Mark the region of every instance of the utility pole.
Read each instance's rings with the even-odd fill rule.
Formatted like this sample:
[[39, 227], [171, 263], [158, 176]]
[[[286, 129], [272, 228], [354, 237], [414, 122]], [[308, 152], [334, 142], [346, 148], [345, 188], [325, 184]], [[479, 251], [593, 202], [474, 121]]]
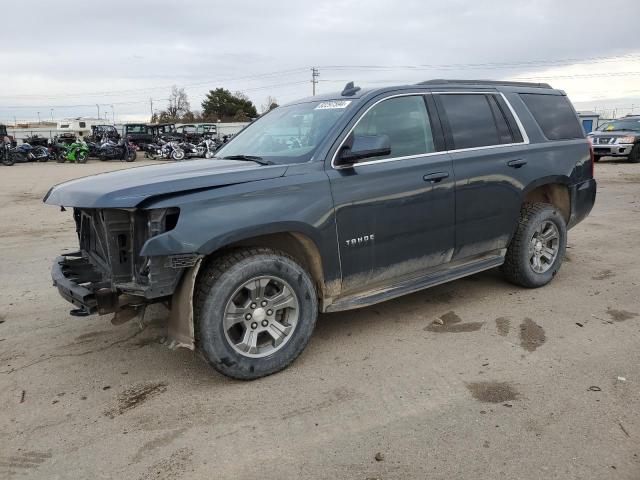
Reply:
[[98, 114], [97, 116], [99, 120], [100, 117], [100, 109], [99, 104], [96, 104]]
[[41, 124], [40, 112], [37, 112], [38, 118], [38, 124]]
[[53, 110], [55, 109], [51, 108], [50, 110], [51, 116], [51, 122], [54, 123], [53, 114]]
[[312, 87], [312, 95], [315, 96], [316, 94], [316, 86], [318, 82], [319, 73], [317, 68], [316, 67], [312, 67], [311, 72], [312, 70], [312, 81], [311, 79]]
[[149, 121], [152, 121], [153, 117], [153, 100], [152, 98], [148, 99], [150, 100], [150, 106], [151, 120]]
[[115, 126], [115, 116], [114, 107], [115, 106], [111, 105], [110, 106], [112, 110], [112, 121]]

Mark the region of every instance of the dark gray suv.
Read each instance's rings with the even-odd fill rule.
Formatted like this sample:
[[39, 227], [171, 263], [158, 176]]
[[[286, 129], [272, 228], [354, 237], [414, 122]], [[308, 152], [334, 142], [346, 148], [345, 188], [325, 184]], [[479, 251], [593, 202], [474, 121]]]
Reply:
[[49, 204], [73, 208], [80, 248], [55, 260], [52, 278], [62, 296], [75, 305], [74, 315], [115, 313], [115, 324], [143, 315], [147, 305], [161, 301], [169, 307], [168, 334], [172, 345], [201, 350], [208, 362], [219, 371], [234, 378], [251, 379], [274, 373], [296, 359], [310, 339], [318, 313], [362, 307], [499, 266], [508, 280], [524, 287], [540, 287], [551, 281], [560, 268], [565, 253], [567, 230], [583, 220], [594, 204], [593, 153], [566, 94], [545, 84], [437, 80], [414, 85], [362, 90], [349, 83], [342, 92], [302, 100], [274, 109], [247, 127], [211, 159], [136, 168], [76, 180], [53, 187], [43, 200]]

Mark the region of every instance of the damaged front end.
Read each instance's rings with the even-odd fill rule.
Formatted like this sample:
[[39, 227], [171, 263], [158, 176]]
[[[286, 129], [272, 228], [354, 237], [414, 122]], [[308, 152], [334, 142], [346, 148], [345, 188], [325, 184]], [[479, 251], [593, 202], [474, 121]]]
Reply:
[[[163, 302], [170, 308], [169, 334], [175, 345], [193, 348], [193, 328], [191, 302], [193, 286], [201, 258], [196, 254], [161, 256], [141, 256], [140, 252], [147, 241], [156, 236], [170, 231], [176, 227], [180, 213], [178, 208], [158, 209], [97, 209], [74, 208], [74, 218], [79, 241], [79, 251], [57, 257], [52, 268], [52, 280], [62, 296], [76, 307], [70, 314], [79, 316], [97, 313], [101, 315], [114, 314], [113, 324], [119, 324], [143, 315], [148, 304]], [[188, 315], [189, 322], [178, 321]]]

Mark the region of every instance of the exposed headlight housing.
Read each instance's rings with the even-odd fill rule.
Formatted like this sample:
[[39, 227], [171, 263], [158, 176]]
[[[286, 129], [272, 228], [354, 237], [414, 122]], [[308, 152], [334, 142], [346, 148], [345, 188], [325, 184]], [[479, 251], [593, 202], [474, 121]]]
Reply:
[[626, 144], [633, 143], [636, 141], [636, 137], [634, 136], [626, 136], [624, 137], [619, 137], [616, 141], [617, 144]]

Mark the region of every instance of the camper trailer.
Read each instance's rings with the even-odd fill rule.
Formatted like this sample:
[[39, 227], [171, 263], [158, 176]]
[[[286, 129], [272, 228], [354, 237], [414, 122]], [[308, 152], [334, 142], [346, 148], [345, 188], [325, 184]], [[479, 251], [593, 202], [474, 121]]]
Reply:
[[76, 118], [69, 118], [61, 120], [57, 124], [57, 130], [61, 133], [73, 133], [79, 137], [90, 136], [92, 132], [92, 127], [98, 125], [104, 125], [104, 119], [85, 117], [78, 117]]

